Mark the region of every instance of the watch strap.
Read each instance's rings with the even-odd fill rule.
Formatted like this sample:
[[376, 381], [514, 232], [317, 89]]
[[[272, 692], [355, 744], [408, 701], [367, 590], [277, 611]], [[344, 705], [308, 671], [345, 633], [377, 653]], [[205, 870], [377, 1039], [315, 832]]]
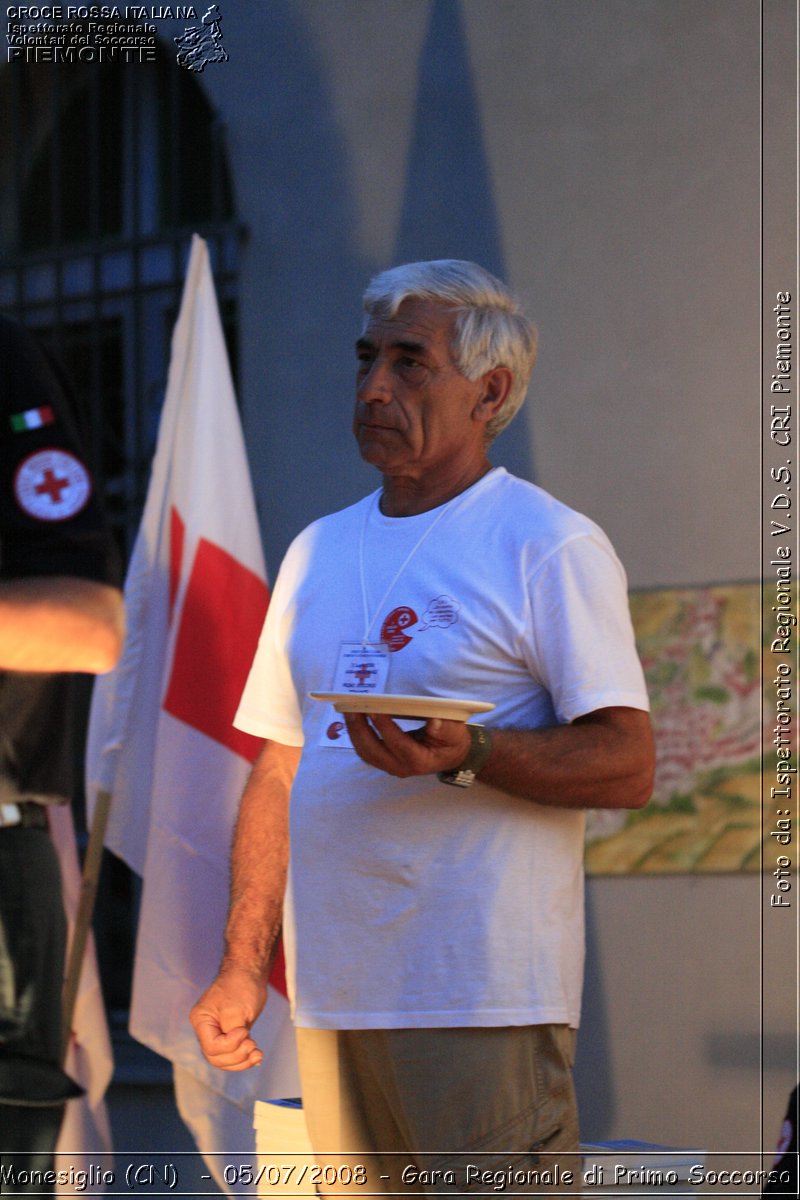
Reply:
[[486, 764], [491, 753], [492, 745], [492, 738], [491, 731], [483, 725], [468, 723], [466, 727], [470, 735], [470, 748], [466, 757], [459, 766], [448, 771], [438, 772], [437, 777], [440, 782], [453, 786], [468, 787], [472, 785], [477, 774]]

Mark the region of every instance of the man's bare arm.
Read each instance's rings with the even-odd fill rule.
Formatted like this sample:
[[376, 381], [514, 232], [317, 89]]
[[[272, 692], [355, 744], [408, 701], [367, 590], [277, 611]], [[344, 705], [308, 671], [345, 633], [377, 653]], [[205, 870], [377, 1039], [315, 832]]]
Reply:
[[0, 583], [0, 669], [33, 672], [78, 672], [101, 674], [112, 669], [120, 654], [124, 638], [124, 612], [121, 592], [115, 587], [88, 579], [66, 576], [31, 576]]
[[[577, 808], [641, 808], [652, 793], [655, 753], [648, 713], [627, 707], [607, 707], [588, 714], [569, 724], [538, 730], [492, 730], [493, 743], [490, 757], [477, 778], [506, 793], [550, 806]], [[470, 743], [467, 727], [459, 722], [430, 720], [421, 736], [404, 733], [390, 717], [347, 713], [346, 720], [353, 745], [364, 761], [390, 774], [402, 777], [452, 770], [466, 759]]]
[[267, 981], [279, 938], [288, 863], [288, 819], [289, 799], [301, 749], [267, 741], [255, 764], [242, 798], [231, 854], [231, 892], [223, 958], [218, 976], [191, 1011], [190, 1018], [204, 1054], [211, 1064], [227, 1070], [240, 1071], [259, 1064], [264, 1056], [250, 1036], [250, 1029], [265, 1004]]

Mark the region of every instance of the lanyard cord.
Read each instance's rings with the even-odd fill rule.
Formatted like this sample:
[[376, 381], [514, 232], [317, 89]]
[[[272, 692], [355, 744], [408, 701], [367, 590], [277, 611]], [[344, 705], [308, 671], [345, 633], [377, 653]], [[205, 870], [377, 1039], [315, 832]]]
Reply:
[[364, 644], [368, 643], [371, 631], [377, 617], [387, 599], [408, 565], [429, 535], [447, 512], [451, 511], [451, 507], [458, 507], [466, 492], [458, 497], [455, 506], [452, 500], [443, 505], [439, 512], [426, 528], [413, 546], [389, 584], [380, 600], [376, 606], [370, 619], [367, 599], [364, 554], [367, 527], [378, 502], [380, 493], [376, 493], [370, 506], [366, 509], [361, 531], [359, 550], [359, 562], [363, 612], [365, 625]]

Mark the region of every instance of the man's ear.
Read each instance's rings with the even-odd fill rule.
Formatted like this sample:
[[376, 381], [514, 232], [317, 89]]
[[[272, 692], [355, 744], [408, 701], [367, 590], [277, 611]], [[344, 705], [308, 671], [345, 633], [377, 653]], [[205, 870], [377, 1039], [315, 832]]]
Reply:
[[513, 384], [513, 373], [508, 367], [498, 366], [487, 372], [482, 377], [482, 392], [473, 410], [473, 419], [485, 424], [489, 423], [500, 411], [507, 400]]

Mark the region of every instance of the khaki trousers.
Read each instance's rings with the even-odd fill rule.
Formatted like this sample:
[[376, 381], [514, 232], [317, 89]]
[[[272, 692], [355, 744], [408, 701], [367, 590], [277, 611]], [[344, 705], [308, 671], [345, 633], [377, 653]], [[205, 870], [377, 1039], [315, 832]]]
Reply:
[[574, 1058], [575, 1032], [560, 1024], [517, 1027], [339, 1031], [298, 1029], [298, 1047], [305, 1116], [317, 1163], [315, 1183], [322, 1196], [365, 1196], [370, 1194], [500, 1196], [510, 1194], [545, 1195], [581, 1192], [577, 1112], [571, 1069]]

